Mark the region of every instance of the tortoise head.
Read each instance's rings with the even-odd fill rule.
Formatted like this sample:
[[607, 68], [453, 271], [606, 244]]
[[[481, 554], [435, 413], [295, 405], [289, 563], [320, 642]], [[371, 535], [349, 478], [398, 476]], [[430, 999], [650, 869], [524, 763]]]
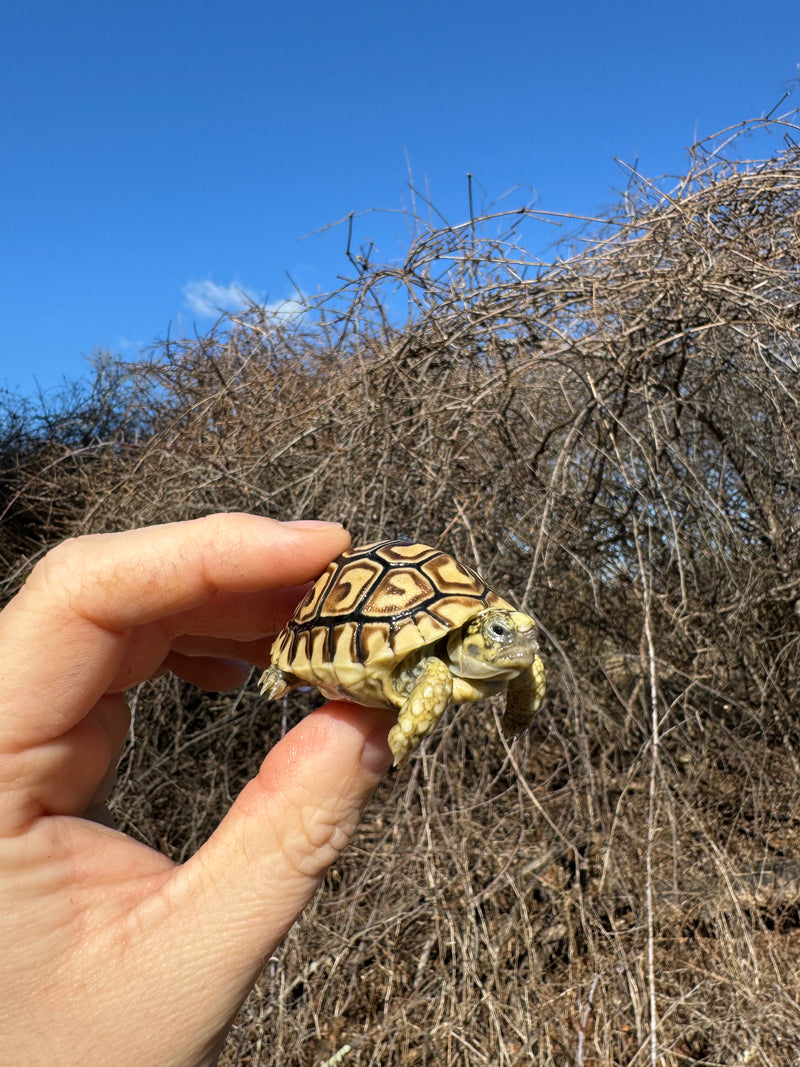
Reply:
[[511, 678], [531, 667], [538, 652], [538, 643], [535, 636], [536, 624], [528, 614], [511, 609], [491, 608], [478, 614], [449, 636], [447, 645], [448, 657], [453, 674], [468, 679]]

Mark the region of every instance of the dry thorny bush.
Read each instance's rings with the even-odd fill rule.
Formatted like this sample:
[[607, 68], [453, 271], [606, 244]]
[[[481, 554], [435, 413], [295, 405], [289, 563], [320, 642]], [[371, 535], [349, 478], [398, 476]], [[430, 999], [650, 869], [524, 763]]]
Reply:
[[[710, 142], [695, 147], [687, 174], [669, 187], [633, 176], [618, 209], [584, 235], [584, 246], [547, 264], [531, 260], [519, 236], [535, 211], [500, 212], [456, 226], [420, 226], [404, 264], [382, 265], [351, 254], [356, 276], [300, 319], [279, 322], [257, 307], [222, 321], [207, 337], [166, 342], [141, 366], [99, 360], [94, 379], [48, 409], [5, 405], [2, 459], [2, 556], [9, 595], [41, 552], [60, 537], [228, 510], [343, 519], [357, 539], [404, 535], [446, 545], [541, 619], [549, 673], [548, 703], [529, 735], [506, 748], [493, 705], [456, 709], [407, 768], [383, 784], [354, 843], [265, 972], [228, 1042], [226, 1064], [549, 1065], [794, 1063], [800, 1034], [800, 807], [796, 787], [800, 762], [800, 348], [797, 341], [800, 251], [800, 174], [791, 113], [768, 124], [788, 145], [766, 162], [746, 161]], [[216, 698], [166, 679], [132, 693], [133, 725], [115, 810], [129, 832], [181, 859], [206, 837], [267, 749], [299, 713], [295, 699], [276, 714], [249, 688]], [[398, 291], [408, 300], [408, 322], [397, 326]]]

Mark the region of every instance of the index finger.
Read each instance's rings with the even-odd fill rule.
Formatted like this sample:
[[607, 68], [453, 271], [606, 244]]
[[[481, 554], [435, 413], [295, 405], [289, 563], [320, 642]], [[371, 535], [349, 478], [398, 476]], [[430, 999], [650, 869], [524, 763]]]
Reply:
[[348, 547], [349, 535], [334, 524], [293, 524], [245, 514], [218, 514], [195, 520], [117, 533], [81, 537], [58, 546], [35, 567], [26, 584], [0, 615], [0, 738], [14, 747], [42, 740], [43, 715], [48, 717], [43, 736], [56, 737], [82, 718], [104, 692], [122, 665], [133, 629], [199, 606], [218, 592], [246, 592], [301, 584], [318, 576], [332, 558]]

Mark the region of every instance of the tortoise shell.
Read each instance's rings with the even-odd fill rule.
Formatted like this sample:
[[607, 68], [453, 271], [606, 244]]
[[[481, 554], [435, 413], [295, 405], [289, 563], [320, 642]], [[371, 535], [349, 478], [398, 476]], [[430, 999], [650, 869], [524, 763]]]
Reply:
[[294, 616], [272, 644], [271, 664], [297, 680], [295, 684], [313, 685], [327, 698], [342, 698], [377, 707], [394, 707], [384, 687], [394, 669], [407, 655], [439, 641], [487, 608], [513, 609], [510, 604], [491, 590], [477, 573], [438, 548], [398, 539], [379, 541], [348, 550], [330, 564], [300, 604]]

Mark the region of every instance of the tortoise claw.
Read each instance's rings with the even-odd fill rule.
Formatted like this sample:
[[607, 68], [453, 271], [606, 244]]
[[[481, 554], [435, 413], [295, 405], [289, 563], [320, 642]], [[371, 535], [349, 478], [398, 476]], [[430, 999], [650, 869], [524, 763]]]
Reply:
[[260, 693], [270, 699], [277, 699], [283, 696], [291, 687], [288, 683], [283, 671], [273, 666], [271, 666], [262, 673], [258, 683]]

